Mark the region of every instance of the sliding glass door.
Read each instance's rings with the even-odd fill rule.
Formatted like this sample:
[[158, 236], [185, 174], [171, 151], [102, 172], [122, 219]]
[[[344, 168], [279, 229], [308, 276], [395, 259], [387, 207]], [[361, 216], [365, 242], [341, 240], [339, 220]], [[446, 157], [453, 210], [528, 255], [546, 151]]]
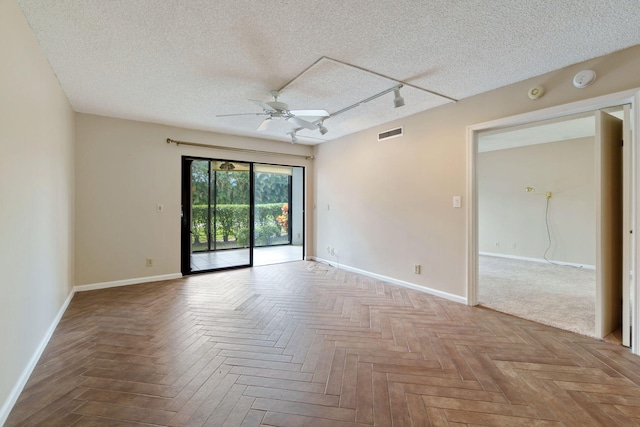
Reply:
[[184, 157], [182, 168], [182, 273], [186, 274], [223, 269], [303, 260], [304, 226], [303, 192], [304, 186], [304, 168], [300, 167], [247, 163], [224, 160]]
[[251, 265], [250, 237], [251, 233], [251, 165], [246, 163], [202, 159], [184, 158], [183, 163], [183, 243], [182, 270], [184, 274], [205, 271]]

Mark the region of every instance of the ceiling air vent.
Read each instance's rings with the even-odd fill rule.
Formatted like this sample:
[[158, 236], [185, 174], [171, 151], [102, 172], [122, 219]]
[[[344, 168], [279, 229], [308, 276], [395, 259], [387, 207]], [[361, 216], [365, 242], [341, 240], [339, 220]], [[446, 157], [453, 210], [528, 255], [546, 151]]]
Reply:
[[378, 134], [378, 141], [381, 141], [386, 140], [392, 138], [399, 137], [403, 136], [403, 127], [399, 127], [394, 129], [393, 129], [382, 132]]

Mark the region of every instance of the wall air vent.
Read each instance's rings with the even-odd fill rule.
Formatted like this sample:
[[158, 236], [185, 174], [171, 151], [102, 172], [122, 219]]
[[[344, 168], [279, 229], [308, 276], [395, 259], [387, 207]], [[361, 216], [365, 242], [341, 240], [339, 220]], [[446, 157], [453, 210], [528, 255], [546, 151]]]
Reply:
[[382, 132], [378, 134], [378, 141], [381, 141], [386, 140], [392, 138], [399, 137], [403, 136], [403, 127], [399, 127], [394, 129], [393, 129]]

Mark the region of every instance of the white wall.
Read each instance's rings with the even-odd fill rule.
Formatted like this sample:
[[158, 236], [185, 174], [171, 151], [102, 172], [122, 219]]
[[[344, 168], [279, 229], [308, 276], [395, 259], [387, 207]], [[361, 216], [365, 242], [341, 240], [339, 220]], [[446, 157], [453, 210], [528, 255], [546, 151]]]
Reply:
[[[313, 171], [313, 160], [283, 156], [267, 156], [203, 148], [170, 145], [165, 142], [167, 138], [213, 145], [220, 145], [267, 151], [311, 155], [313, 150], [309, 146], [190, 130], [160, 125], [84, 114], [76, 114], [76, 195], [76, 285], [85, 285], [167, 275], [180, 273], [180, 234], [181, 156], [186, 155], [223, 159], [306, 166], [307, 175]], [[146, 267], [146, 257], [154, 260], [154, 267]], [[157, 203], [165, 206], [162, 213], [155, 212]], [[307, 191], [307, 198], [313, 198], [313, 191]]]
[[[549, 221], [552, 243], [546, 257], [551, 260], [594, 266], [596, 233], [595, 216], [595, 178], [594, 137], [571, 140], [479, 153], [477, 159], [479, 251], [503, 255], [542, 259], [548, 242], [545, 220], [546, 202], [545, 192], [552, 192], [552, 197], [549, 201]], [[535, 192], [526, 193], [525, 187], [533, 187]]]
[[[316, 224], [317, 229], [316, 252], [320, 257], [337, 261], [325, 253], [328, 245], [337, 250], [340, 264], [462, 297], [466, 296], [467, 220], [464, 209], [452, 208], [452, 196], [466, 194], [466, 127], [476, 124], [633, 88], [640, 87], [640, 45], [629, 49], [469, 98], [320, 145], [317, 149], [316, 171], [317, 195]], [[582, 69], [594, 69], [599, 77], [596, 83], [585, 89], [575, 89], [572, 84], [573, 76]], [[404, 126], [405, 136], [382, 142], [376, 140], [377, 133], [396, 126]], [[533, 101], [526, 96], [529, 88], [540, 84], [547, 90], [543, 98]], [[422, 264], [422, 275], [413, 274], [413, 263]]]
[[70, 292], [73, 284], [73, 224], [74, 178], [73, 159], [74, 137], [74, 114], [59, 84], [15, 0], [0, 0], [0, 273], [0, 344], [0, 423], [1, 425], [26, 378], [20, 376], [29, 371], [30, 360], [43, 340]]

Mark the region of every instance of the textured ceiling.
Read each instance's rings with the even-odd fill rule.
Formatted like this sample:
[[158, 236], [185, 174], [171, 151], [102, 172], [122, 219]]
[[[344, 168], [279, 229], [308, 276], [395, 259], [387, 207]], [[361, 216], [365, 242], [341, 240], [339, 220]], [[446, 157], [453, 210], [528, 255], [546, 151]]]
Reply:
[[[335, 112], [403, 82], [458, 100], [640, 43], [640, 5], [638, 0], [477, 0], [473, 1], [439, 0], [346, 0], [282, 0], [260, 1], [234, 0], [18, 0], [75, 111], [243, 135], [288, 141], [287, 132], [296, 127], [289, 122], [276, 123], [264, 132], [256, 132], [262, 116], [215, 117], [220, 114], [262, 112], [250, 99], [272, 101], [268, 91], [284, 87], [279, 100], [294, 109], [322, 109]], [[325, 121], [329, 132], [323, 136], [317, 131], [303, 130], [298, 133], [300, 143], [316, 144], [432, 108], [452, 101], [406, 85], [401, 91], [407, 105], [393, 109], [393, 92]], [[343, 63], [374, 71], [375, 75]]]

